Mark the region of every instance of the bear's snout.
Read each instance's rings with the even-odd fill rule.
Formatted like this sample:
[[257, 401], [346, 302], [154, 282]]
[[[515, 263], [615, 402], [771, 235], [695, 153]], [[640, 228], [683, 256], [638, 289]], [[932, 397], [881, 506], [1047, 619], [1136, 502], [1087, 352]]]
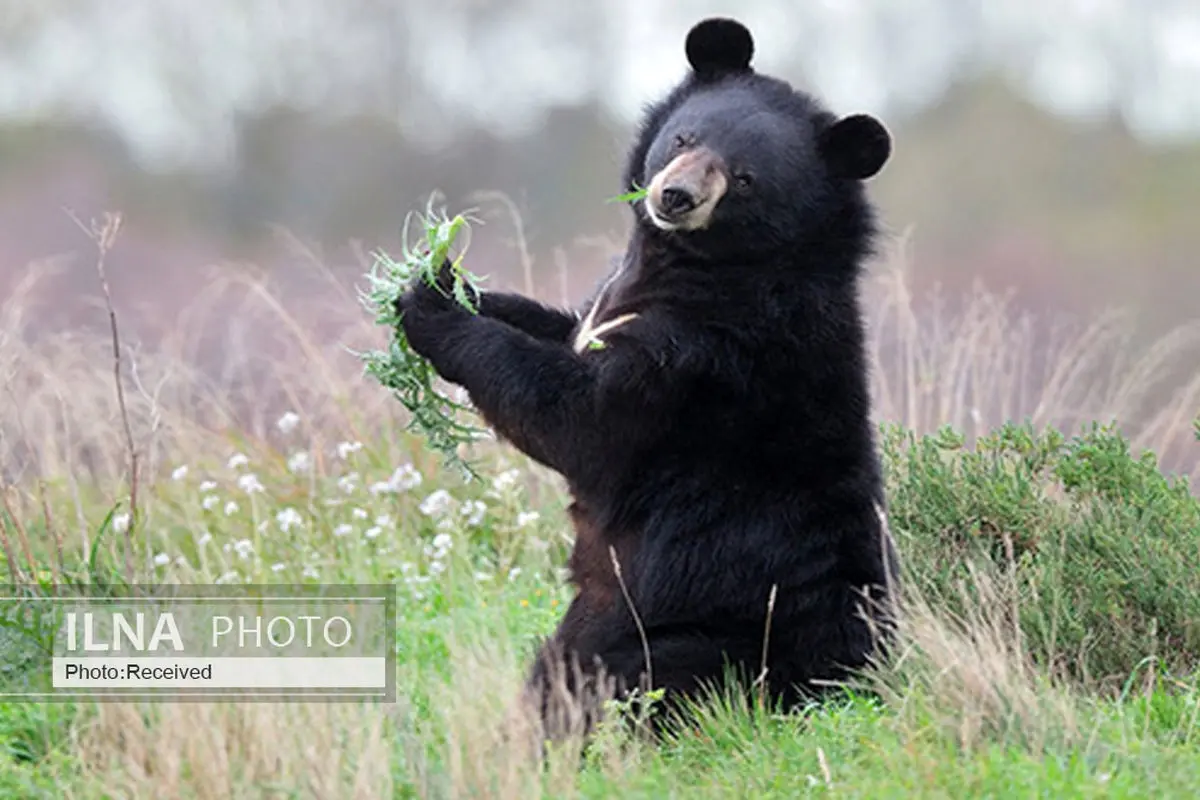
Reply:
[[663, 230], [696, 230], [707, 227], [717, 204], [725, 193], [728, 184], [724, 163], [720, 156], [706, 148], [697, 148], [677, 156], [653, 177], [648, 188], [645, 203], [648, 217], [655, 226]]

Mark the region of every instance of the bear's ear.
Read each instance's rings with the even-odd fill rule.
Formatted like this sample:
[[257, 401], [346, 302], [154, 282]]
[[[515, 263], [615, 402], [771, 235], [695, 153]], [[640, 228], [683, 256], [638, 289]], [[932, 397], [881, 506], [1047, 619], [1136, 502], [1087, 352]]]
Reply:
[[687, 35], [685, 45], [686, 56], [694, 72], [701, 78], [708, 79], [723, 73], [748, 70], [754, 53], [754, 45], [751, 32], [742, 24], [730, 18], [710, 18], [697, 23]]
[[842, 118], [825, 130], [820, 140], [820, 151], [833, 172], [841, 177], [860, 180], [873, 177], [883, 166], [891, 155], [891, 138], [888, 132], [878, 120], [866, 114], [856, 114]]

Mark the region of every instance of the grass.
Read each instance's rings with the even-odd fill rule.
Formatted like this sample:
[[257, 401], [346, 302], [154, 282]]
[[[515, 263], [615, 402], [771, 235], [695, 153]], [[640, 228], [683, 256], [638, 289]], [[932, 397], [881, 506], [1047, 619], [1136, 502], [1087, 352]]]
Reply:
[[[999, 298], [979, 291], [960, 313], [920, 312], [905, 291], [903, 266], [893, 266], [870, 288], [891, 506], [890, 522], [904, 558], [906, 602], [898, 651], [832, 702], [787, 716], [731, 696], [704, 706], [699, 726], [656, 749], [618, 728], [606, 729], [588, 754], [568, 744], [539, 769], [520, 735], [528, 722], [514, 701], [535, 637], [551, 631], [570, 595], [561, 572], [570, 543], [559, 480], [506, 449], [484, 441], [473, 448], [482, 481], [466, 482], [406, 427], [407, 419], [343, 348], [366, 349], [380, 340], [352, 294], [330, 277], [320, 306], [323, 337], [309, 334], [303, 305], [261, 279], [219, 273], [169, 334], [155, 342], [126, 329], [124, 414], [113, 393], [111, 342], [70, 331], [31, 340], [23, 334], [33, 278], [0, 311], [0, 374], [14, 403], [0, 411], [5, 447], [4, 563], [24, 581], [125, 572], [125, 531], [135, 579], [186, 582], [390, 582], [397, 586], [398, 703], [394, 706], [307, 704], [0, 704], [0, 795], [32, 797], [680, 797], [915, 796], [1190, 797], [1200, 776], [1200, 684], [1196, 668], [1198, 505], [1189, 487], [1163, 473], [1193, 470], [1200, 391], [1191, 376], [1172, 382], [1174, 365], [1195, 361], [1196, 330], [1187, 327], [1141, 351], [1093, 329], [1060, 332], [1053, 347]], [[127, 421], [141, 465], [138, 514], [130, 516]], [[223, 354], [225, 368], [205, 374], [196, 366], [205, 347]], [[1122, 431], [1081, 423], [1116, 418]]]

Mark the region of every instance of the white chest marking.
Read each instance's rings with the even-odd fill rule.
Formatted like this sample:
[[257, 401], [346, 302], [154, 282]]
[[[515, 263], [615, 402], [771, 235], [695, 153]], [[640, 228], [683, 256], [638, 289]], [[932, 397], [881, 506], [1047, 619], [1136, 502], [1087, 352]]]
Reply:
[[613, 330], [638, 317], [638, 313], [632, 312], [626, 313], [593, 327], [595, 305], [575, 337], [573, 345], [575, 352], [582, 353], [586, 349], [603, 349], [605, 344], [600, 337], [604, 334]]
[[636, 312], [630, 312], [596, 325], [595, 316], [608, 291], [623, 272], [623, 268], [615, 272], [605, 283], [596, 297], [573, 341], [573, 348], [575, 352], [581, 354], [588, 349], [603, 349], [605, 344], [600, 337], [604, 334], [616, 329], [639, 316]]

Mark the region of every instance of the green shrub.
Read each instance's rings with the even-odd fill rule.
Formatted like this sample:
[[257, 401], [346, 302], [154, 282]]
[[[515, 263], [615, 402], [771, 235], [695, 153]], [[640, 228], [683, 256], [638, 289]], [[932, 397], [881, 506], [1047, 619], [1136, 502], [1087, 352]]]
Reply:
[[882, 447], [888, 469], [891, 525], [904, 554], [907, 579], [933, 602], [959, 611], [968, 562], [989, 564], [1017, 589], [1020, 628], [1034, 660], [1069, 678], [1095, 686], [1120, 685], [1152, 655], [1162, 670], [1188, 672], [1200, 664], [1200, 504], [1184, 480], [1163, 475], [1152, 452], [1135, 457], [1126, 440], [1112, 427], [1094, 426], [1070, 440], [1056, 431], [1009, 424], [967, 448], [963, 438], [949, 428], [920, 438], [899, 428], [885, 428]]

